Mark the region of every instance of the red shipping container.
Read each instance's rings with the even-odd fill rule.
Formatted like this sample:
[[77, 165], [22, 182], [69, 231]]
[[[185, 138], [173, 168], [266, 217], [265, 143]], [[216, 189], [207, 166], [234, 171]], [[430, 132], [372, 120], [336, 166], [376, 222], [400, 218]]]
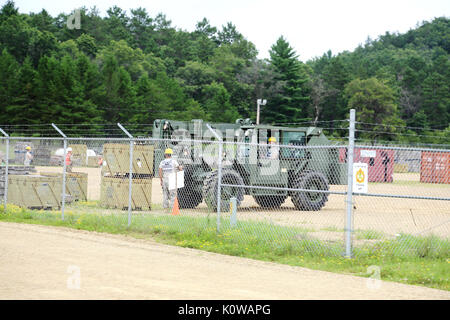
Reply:
[[421, 162], [420, 181], [426, 183], [437, 183], [450, 184], [450, 152], [437, 152], [423, 151], [421, 154]]
[[[377, 149], [363, 148], [355, 148], [354, 157], [354, 163], [368, 163], [369, 182], [393, 182], [394, 162], [394, 150]], [[339, 159], [341, 163], [347, 162], [347, 148], [341, 148], [340, 150]]]
[[339, 148], [339, 162], [342, 163], [346, 163], [347, 161], [347, 156], [348, 148]]

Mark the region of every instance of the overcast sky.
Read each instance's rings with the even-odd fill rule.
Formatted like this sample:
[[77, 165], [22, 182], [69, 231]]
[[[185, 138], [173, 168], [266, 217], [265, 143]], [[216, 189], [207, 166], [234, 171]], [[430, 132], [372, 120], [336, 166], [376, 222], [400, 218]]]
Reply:
[[[305, 61], [321, 55], [331, 49], [334, 55], [345, 50], [351, 51], [365, 42], [369, 35], [374, 40], [387, 31], [403, 33], [415, 27], [418, 22], [430, 21], [434, 18], [443, 16], [450, 17], [450, 0], [311, 0], [307, 1], [299, 0], [151, 0], [147, 1], [137, 0], [118, 0], [114, 1], [98, 0], [14, 0], [21, 13], [40, 12], [43, 7], [53, 16], [62, 13], [68, 13], [83, 6], [90, 8], [96, 5], [103, 17], [108, 8], [115, 5], [125, 10], [141, 7], [145, 7], [152, 18], [161, 12], [165, 14], [168, 20], [172, 20], [172, 26], [189, 31], [194, 31], [196, 23], [206, 17], [212, 25], [219, 29], [230, 20], [244, 36], [255, 45], [259, 53], [259, 58], [268, 58], [270, 48], [282, 34], [298, 54], [300, 60]], [[3, 5], [7, 0], [0, 0]]]

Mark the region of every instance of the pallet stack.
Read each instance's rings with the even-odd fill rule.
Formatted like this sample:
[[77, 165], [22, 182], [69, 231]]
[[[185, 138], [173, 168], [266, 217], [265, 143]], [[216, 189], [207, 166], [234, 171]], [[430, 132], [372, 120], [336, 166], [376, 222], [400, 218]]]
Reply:
[[49, 165], [51, 156], [51, 150], [49, 146], [42, 145], [38, 145], [34, 151], [32, 148], [33, 160], [32, 164], [35, 165], [40, 166], [44, 166]]
[[[107, 208], [127, 209], [129, 200], [129, 177], [130, 159], [129, 144], [112, 144], [105, 144], [103, 150], [102, 176], [101, 185], [101, 197], [100, 199], [101, 205]], [[150, 145], [134, 145], [133, 152], [132, 199], [132, 210], [151, 210], [152, 179], [153, 173], [154, 147]]]
[[[8, 169], [8, 203], [32, 209], [60, 209], [62, 201], [62, 173], [46, 172], [41, 172], [38, 176], [37, 172], [33, 166], [10, 166]], [[66, 203], [70, 203], [74, 201], [87, 201], [87, 173], [66, 173]], [[3, 198], [5, 189], [5, 168], [3, 165], [0, 169], [0, 197]]]
[[24, 141], [17, 141], [14, 147], [14, 158], [10, 160], [10, 164], [12, 164], [23, 165], [24, 163], [26, 152], [26, 147], [30, 145], [32, 152], [35, 150], [34, 144], [32, 142]]
[[[27, 175], [36, 173], [36, 170], [34, 166], [8, 166], [8, 176], [15, 175]], [[5, 181], [5, 175], [6, 167], [4, 166], [0, 166], [0, 197], [4, 197]]]
[[29, 146], [31, 147], [31, 152], [33, 156], [32, 165], [37, 165], [39, 166], [44, 165], [48, 165], [50, 162], [52, 146], [48, 141], [43, 140], [36, 142], [31, 142], [19, 141], [15, 143], [14, 148], [14, 157], [10, 160], [10, 164], [23, 165], [24, 163], [26, 152], [26, 147]]
[[[8, 203], [31, 209], [59, 209], [61, 206], [61, 196], [62, 182], [60, 178], [56, 176], [45, 176], [37, 175], [34, 166], [10, 166], [8, 169]], [[0, 197], [4, 197], [5, 187], [5, 167], [0, 167]], [[66, 202], [72, 202], [72, 197], [68, 196]]]

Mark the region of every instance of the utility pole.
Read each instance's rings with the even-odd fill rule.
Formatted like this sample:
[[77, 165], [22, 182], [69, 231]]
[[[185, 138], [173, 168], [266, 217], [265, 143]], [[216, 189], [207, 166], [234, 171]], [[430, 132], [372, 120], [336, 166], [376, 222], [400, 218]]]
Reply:
[[257, 113], [256, 124], [258, 125], [260, 122], [260, 106], [262, 105], [266, 105], [267, 101], [266, 99], [257, 99]]

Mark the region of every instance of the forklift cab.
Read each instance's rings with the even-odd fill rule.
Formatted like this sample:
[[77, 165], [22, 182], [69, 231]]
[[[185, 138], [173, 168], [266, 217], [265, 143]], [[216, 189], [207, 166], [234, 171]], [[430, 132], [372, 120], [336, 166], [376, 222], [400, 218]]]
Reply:
[[[283, 145], [295, 147], [306, 146], [306, 133], [303, 131], [282, 131], [281, 136], [282, 134], [281, 144]], [[287, 147], [281, 149], [281, 155], [282, 159], [302, 159], [305, 155], [305, 150], [300, 148], [291, 148]]]
[[[302, 146], [306, 145], [306, 132], [296, 129], [288, 130], [270, 126], [251, 126], [240, 128], [237, 137], [238, 147], [237, 158], [238, 162], [246, 167], [249, 177], [249, 181], [251, 185], [279, 187], [287, 187], [289, 179], [289, 170], [295, 167], [295, 163], [305, 157], [305, 150], [296, 148], [282, 147], [285, 146]], [[279, 191], [259, 189], [250, 189], [250, 194], [255, 195], [266, 195], [270, 194], [285, 195], [287, 191]], [[271, 137], [276, 138], [273, 144], [268, 143]]]
[[[242, 127], [237, 134], [237, 142], [239, 143], [238, 154], [238, 159], [243, 160], [253, 157], [249, 163], [256, 163], [260, 160], [266, 158], [268, 153], [273, 154], [270, 150], [278, 149], [278, 157], [273, 156], [272, 160], [285, 160], [300, 159], [305, 157], [305, 150], [298, 148], [289, 148], [289, 146], [306, 146], [306, 131], [279, 129], [273, 127], [269, 128], [261, 127]], [[274, 145], [270, 145], [269, 140], [272, 137], [276, 139]]]

